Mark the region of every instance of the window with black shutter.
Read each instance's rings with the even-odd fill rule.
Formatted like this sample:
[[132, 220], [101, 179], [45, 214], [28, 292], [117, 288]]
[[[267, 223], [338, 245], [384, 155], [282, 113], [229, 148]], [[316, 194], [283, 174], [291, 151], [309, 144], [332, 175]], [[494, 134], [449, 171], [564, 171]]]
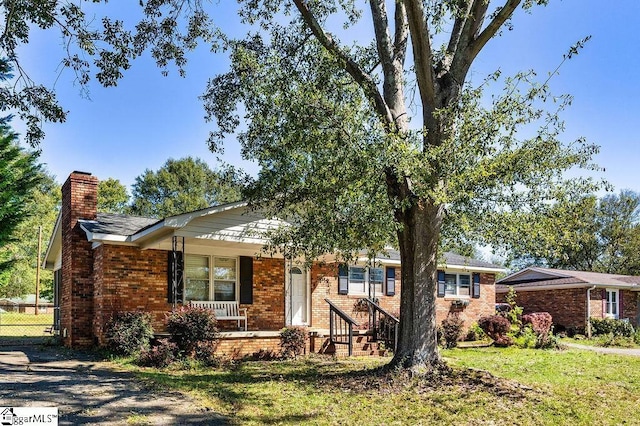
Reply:
[[253, 304], [253, 258], [245, 256], [240, 256], [240, 269], [239, 273], [240, 277], [240, 304]]
[[445, 295], [446, 282], [445, 279], [445, 272], [438, 269], [437, 274], [438, 283], [437, 292], [437, 297], [444, 297]]
[[395, 280], [396, 268], [392, 267], [387, 267], [386, 270], [386, 293], [384, 293], [388, 296], [394, 296], [395, 294]]
[[347, 264], [341, 264], [338, 268], [338, 294], [342, 294], [344, 295], [348, 294], [349, 288], [349, 270]]
[[473, 284], [472, 297], [475, 298], [480, 298], [480, 288], [481, 290], [480, 283], [480, 274], [478, 273], [473, 273]]

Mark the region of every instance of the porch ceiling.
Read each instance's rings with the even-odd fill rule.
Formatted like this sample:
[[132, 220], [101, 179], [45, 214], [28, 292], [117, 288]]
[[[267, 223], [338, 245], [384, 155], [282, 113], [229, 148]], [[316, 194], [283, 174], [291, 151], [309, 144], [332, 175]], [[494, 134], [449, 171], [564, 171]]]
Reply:
[[[253, 256], [260, 255], [263, 246], [259, 244], [243, 243], [231, 241], [206, 239], [202, 238], [184, 237], [184, 245], [186, 253], [201, 254], [212, 254], [229, 255], [227, 254]], [[149, 244], [145, 244], [144, 249], [172, 250], [172, 237], [175, 235], [172, 233]], [[278, 253], [272, 257], [283, 257]], [[182, 237], [177, 236], [181, 240]]]

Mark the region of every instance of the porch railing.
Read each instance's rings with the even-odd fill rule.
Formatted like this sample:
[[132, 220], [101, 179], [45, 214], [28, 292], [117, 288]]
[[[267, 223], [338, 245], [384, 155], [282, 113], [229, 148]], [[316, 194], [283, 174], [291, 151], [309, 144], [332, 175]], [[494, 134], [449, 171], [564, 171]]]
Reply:
[[397, 346], [399, 319], [391, 314], [379, 305], [370, 299], [366, 298], [365, 300], [369, 307], [369, 330], [371, 330], [371, 339], [374, 341], [382, 341], [395, 352]]
[[332, 303], [328, 298], [324, 300], [329, 304], [330, 308], [329, 320], [330, 324], [330, 342], [336, 345], [339, 344], [344, 344], [348, 345], [348, 355], [352, 357], [353, 349], [353, 327], [359, 324], [343, 311]]

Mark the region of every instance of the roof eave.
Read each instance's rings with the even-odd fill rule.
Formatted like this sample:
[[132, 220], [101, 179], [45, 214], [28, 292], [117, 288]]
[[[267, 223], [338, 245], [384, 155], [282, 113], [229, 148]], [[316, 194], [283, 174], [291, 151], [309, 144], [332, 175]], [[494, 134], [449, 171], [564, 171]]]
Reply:
[[[53, 269], [55, 263], [55, 259], [52, 261], [48, 261], [54, 247], [60, 245], [61, 235], [61, 220], [62, 210], [58, 214], [54, 227], [53, 231], [49, 239], [49, 241], [45, 255], [42, 261], [41, 267], [44, 269]], [[60, 244], [56, 244], [57, 241]]]
[[516, 291], [527, 291], [550, 290], [575, 289], [578, 288], [609, 288], [636, 291], [640, 291], [640, 285], [622, 283], [620, 284], [604, 284], [582, 283], [563, 284], [555, 285], [534, 285], [520, 286], [516, 285], [510, 286], [508, 284], [500, 284], [502, 285], [510, 288], [503, 288], [497, 287], [501, 285], [497, 283], [496, 293], [507, 293], [512, 286]]
[[211, 207], [204, 209], [168, 217], [163, 220], [166, 226], [173, 228], [182, 228], [195, 218], [202, 217], [247, 206], [249, 202], [245, 201], [237, 201], [239, 202], [230, 203]]

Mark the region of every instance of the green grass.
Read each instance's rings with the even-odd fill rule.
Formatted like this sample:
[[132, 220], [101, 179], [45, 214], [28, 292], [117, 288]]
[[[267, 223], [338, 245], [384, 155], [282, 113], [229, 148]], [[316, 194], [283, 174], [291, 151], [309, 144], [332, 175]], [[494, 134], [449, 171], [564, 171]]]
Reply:
[[[293, 362], [245, 362], [230, 370], [201, 369], [184, 371], [137, 369], [139, 375], [161, 385], [187, 392], [197, 398], [204, 406], [226, 415], [240, 424], [386, 424], [498, 424], [547, 425], [640, 424], [637, 408], [640, 403], [640, 358], [605, 355], [584, 351], [548, 351], [513, 349], [481, 348], [446, 350], [443, 354], [449, 365], [454, 367], [454, 377], [433, 377], [424, 379], [376, 374], [378, 368], [389, 359], [358, 359], [335, 361], [322, 358], [314, 358]], [[466, 368], [487, 371], [491, 373], [470, 371]]]
[[53, 324], [53, 313], [49, 313], [45, 314], [41, 313], [37, 315], [24, 313], [10, 312], [2, 312], [0, 315], [0, 336], [9, 336], [13, 337], [28, 336], [42, 336], [48, 334], [43, 332], [45, 329]]

